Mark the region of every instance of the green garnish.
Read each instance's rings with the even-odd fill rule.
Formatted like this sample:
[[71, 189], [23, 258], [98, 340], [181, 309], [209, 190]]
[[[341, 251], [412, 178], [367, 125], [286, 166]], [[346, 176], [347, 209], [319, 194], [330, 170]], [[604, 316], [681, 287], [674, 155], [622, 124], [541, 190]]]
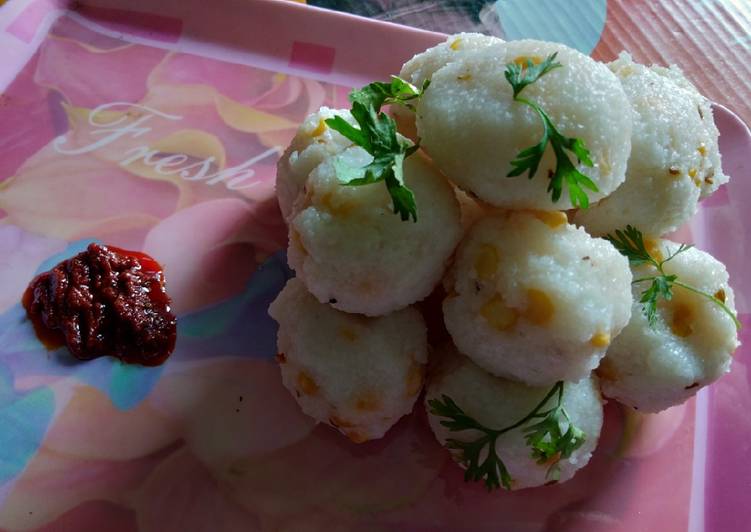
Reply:
[[351, 102], [357, 101], [366, 106], [372, 105], [376, 111], [380, 111], [382, 105], [397, 104], [402, 105], [414, 111], [414, 105], [410, 102], [420, 97], [430, 84], [430, 80], [425, 81], [421, 89], [401, 78], [397, 76], [391, 76], [391, 82], [374, 82], [359, 89], [351, 91], [349, 98]]
[[512, 168], [506, 177], [516, 177], [527, 171], [529, 180], [534, 178], [549, 142], [552, 147], [556, 158], [555, 172], [549, 172], [550, 181], [547, 190], [552, 193], [552, 199], [555, 203], [560, 199], [564, 186], [567, 186], [571, 204], [575, 207], [588, 208], [589, 200], [584, 188], [597, 192], [599, 188], [590, 178], [578, 171], [566, 152], [572, 152], [576, 157], [578, 162], [588, 167], [594, 167], [589, 152], [582, 139], [563, 136], [556, 128], [550, 118], [539, 105], [520, 96], [525, 87], [533, 83], [552, 70], [563, 66], [556, 61], [557, 51], [536, 66], [528, 57], [525, 65], [510, 63], [506, 65], [505, 76], [512, 87], [514, 100], [530, 107], [539, 115], [543, 124], [543, 135], [539, 143], [520, 151], [511, 162]]
[[725, 303], [713, 295], [698, 289], [679, 280], [676, 274], [666, 274], [663, 268], [665, 264], [676, 256], [692, 248], [692, 245], [681, 244], [673, 253], [663, 260], [658, 260], [647, 249], [645, 245], [642, 232], [628, 224], [625, 230], [615, 230], [615, 236], [609, 234], [605, 237], [620, 253], [626, 257], [632, 266], [649, 265], [656, 269], [656, 274], [638, 278], [633, 280], [632, 284], [650, 282], [649, 287], [642, 292], [640, 302], [644, 313], [648, 320], [650, 326], [655, 326], [657, 317], [657, 302], [661, 298], [667, 301], [672, 299], [674, 286], [678, 286], [712, 301], [731, 317], [737, 329], [740, 330], [741, 325], [735, 314], [729, 309]]
[[[562, 404], [564, 389], [564, 381], [558, 381], [535, 408], [523, 418], [512, 425], [499, 429], [488, 428], [467, 414], [448, 396], [443, 394], [441, 399], [432, 399], [428, 401], [431, 413], [448, 419], [440, 422], [452, 432], [474, 430], [483, 433], [474, 441], [463, 441], [455, 439], [448, 439], [446, 444], [448, 448], [460, 451], [459, 461], [466, 467], [465, 481], [484, 481], [488, 491], [500, 488], [510, 489], [512, 479], [505, 465], [496, 452], [496, 440], [503, 434], [518, 428], [535, 419], [541, 419], [541, 421], [523, 428], [526, 443], [531, 447], [531, 455], [538, 464], [550, 464], [546, 476], [552, 480], [558, 480], [559, 476], [558, 462], [562, 459], [569, 458], [573, 452], [581, 446], [585, 440], [585, 434], [572, 423]], [[546, 405], [555, 396], [555, 405], [545, 410]], [[481, 460], [484, 449], [488, 449], [486, 456]]]
[[404, 184], [403, 167], [404, 159], [416, 151], [419, 147], [407, 139], [398, 138], [395, 120], [379, 110], [384, 105], [398, 103], [413, 109], [411, 102], [422, 95], [430, 82], [426, 82], [420, 90], [401, 78], [393, 76], [391, 83], [375, 82], [350, 92], [349, 98], [352, 104], [351, 113], [360, 128], [355, 127], [339, 115], [325, 121], [327, 125], [361, 147], [373, 157], [373, 161], [364, 167], [353, 167], [340, 157], [334, 160], [335, 171], [340, 182], [348, 186], [360, 186], [384, 181], [392, 200], [394, 212], [404, 221], [410, 218], [417, 222], [417, 211], [414, 193]]

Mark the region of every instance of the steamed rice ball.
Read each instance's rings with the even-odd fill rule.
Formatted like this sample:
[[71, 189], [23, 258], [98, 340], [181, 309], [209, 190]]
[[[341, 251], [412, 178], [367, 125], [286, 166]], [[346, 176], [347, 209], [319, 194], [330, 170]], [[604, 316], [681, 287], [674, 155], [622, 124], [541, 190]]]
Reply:
[[[386, 314], [425, 298], [440, 281], [450, 258], [462, 234], [460, 209], [452, 188], [443, 176], [421, 154], [417, 153], [404, 160], [404, 180], [414, 193], [418, 211], [417, 222], [405, 221], [393, 213], [392, 201], [383, 182], [360, 186], [344, 186], [337, 179], [333, 159], [326, 160], [311, 173], [300, 210], [291, 220], [288, 261], [313, 295], [340, 310], [373, 316]], [[358, 146], [344, 151], [340, 157], [353, 167], [370, 163], [370, 156]]]
[[[674, 65], [668, 68], [654, 65], [649, 68], [672, 81], [686, 92], [692, 93], [695, 99], [697, 116], [702, 120], [699, 126], [703, 133], [702, 142], [696, 149], [701, 156], [697, 166], [688, 166], [688, 172], [693, 175], [692, 168], [696, 168], [697, 172], [696, 176], [692, 175], [692, 179], [696, 179], [700, 192], [700, 200], [708, 197], [722, 185], [729, 181], [729, 177], [722, 172], [721, 161], [721, 156], [718, 143], [719, 139], [719, 131], [715, 123], [712, 108], [712, 102], [699, 93], [695, 86], [687, 79], [680, 68]], [[629, 58], [628, 54], [621, 54]]]
[[[650, 284], [646, 282], [633, 285], [634, 304], [630, 322], [614, 340], [598, 370], [604, 395], [644, 412], [656, 412], [684, 402], [701, 388], [713, 382], [729, 371], [733, 352], [739, 345], [735, 323], [718, 305], [699, 295], [675, 286], [671, 301], [659, 300], [655, 327], [651, 327], [638, 300]], [[676, 256], [664, 265], [665, 273], [678, 275], [678, 280], [720, 299], [735, 313], [734, 294], [729, 284], [728, 274], [723, 264], [705, 252], [693, 248]], [[679, 245], [664, 239], [658, 242], [646, 242], [652, 252], [666, 257], [675, 252]], [[653, 267], [644, 265], [633, 269], [634, 278], [655, 275]]]
[[492, 374], [539, 386], [551, 384], [558, 380], [576, 381], [586, 377], [598, 364], [610, 343], [628, 322], [631, 311], [631, 273], [626, 259], [606, 240], [591, 237], [583, 230], [567, 223], [565, 214], [558, 212], [527, 212], [521, 211], [484, 218], [473, 227], [457, 251], [455, 265], [446, 282], [448, 295], [443, 304], [445, 324], [459, 350]]
[[586, 227], [591, 234], [603, 235], [630, 225], [638, 226], [643, 233], [658, 236], [674, 230], [689, 220], [696, 211], [699, 198], [707, 195], [729, 179], [722, 172], [718, 143], [718, 131], [713, 121], [711, 105], [683, 76], [677, 68], [648, 67], [633, 62], [629, 54], [623, 53], [608, 66], [618, 77], [630, 101], [633, 125], [631, 154], [624, 183], [613, 193], [588, 209], [579, 211], [575, 220]]
[[307, 116], [300, 126], [294, 138], [277, 163], [276, 188], [277, 197], [283, 217], [287, 221], [292, 214], [294, 204], [303, 191], [306, 182], [310, 172], [324, 160], [339, 153], [352, 145], [351, 141], [326, 125], [325, 120], [339, 115], [355, 126], [355, 121], [348, 110], [343, 109], [337, 110], [322, 107], [317, 111]]
[[539, 62], [558, 51], [557, 61], [563, 64], [524, 89], [522, 96], [541, 106], [563, 136], [580, 138], [589, 150], [594, 167], [584, 167], [570, 154], [570, 161], [599, 186], [599, 192], [587, 191], [590, 201], [594, 202], [608, 195], [623, 182], [631, 143], [631, 121], [628, 100], [616, 76], [604, 65], [564, 45], [532, 40], [494, 43], [482, 49], [469, 51], [457, 60], [438, 69], [431, 77], [431, 84], [417, 105], [417, 130], [423, 147], [442, 171], [459, 187], [496, 206], [513, 209], [561, 210], [572, 206], [566, 189], [558, 202], [554, 204], [548, 191], [549, 175], [555, 171], [556, 159], [549, 145], [534, 178], [505, 176], [512, 170], [511, 162], [519, 152], [540, 142], [543, 131], [540, 117], [529, 107], [513, 100], [513, 90], [503, 74], [507, 63], [532, 61]]
[[463, 57], [469, 52], [482, 49], [494, 44], [503, 43], [503, 39], [478, 33], [459, 33], [448, 37], [445, 41], [418, 54], [404, 64], [398, 76], [420, 88], [426, 80], [430, 79], [435, 72], [444, 66]]
[[[447, 419], [431, 413], [429, 401], [435, 399], [441, 400], [444, 395], [448, 396], [467, 414], [489, 429], [500, 429], [520, 421], [539, 404], [549, 391], [551, 387], [533, 387], [490, 375], [465, 357], [453, 351], [435, 374], [431, 373], [427, 386], [426, 399], [430, 426], [439, 442], [445, 447], [448, 439], [463, 441], [475, 441], [481, 433], [473, 430], [451, 431], [440, 423]], [[530, 446], [525, 442], [523, 428], [512, 430], [498, 437], [494, 448], [511, 476], [511, 490], [545, 485], [555, 479], [551, 466], [558, 471], [558, 481], [563, 482], [571, 478], [576, 472], [587, 464], [598, 441], [603, 421], [603, 409], [601, 397], [592, 377], [588, 376], [576, 383], [564, 382], [563, 405], [573, 424], [584, 432], [584, 442], [569, 458], [561, 459], [556, 463], [538, 464], [532, 456]], [[455, 459], [460, 460], [459, 452], [450, 449]], [[556, 404], [550, 400], [545, 406], [552, 407]], [[568, 426], [561, 426], [564, 433]]]
[[408, 308], [383, 317], [370, 318], [344, 313], [320, 303], [308, 293], [300, 279], [291, 279], [270, 307], [269, 314], [279, 323], [278, 342], [278, 356], [284, 385], [294, 396], [304, 412], [318, 421], [334, 427], [355, 443], [381, 438], [400, 418], [410, 412], [422, 386], [427, 353], [426, 327], [419, 312], [413, 308]]
[[[477, 33], [460, 33], [448, 37], [445, 41], [418, 54], [404, 64], [399, 74], [401, 78], [415, 85], [418, 89], [422, 87], [424, 82], [430, 79], [434, 72], [449, 63], [455, 61], [464, 56], [467, 52], [483, 48], [495, 43], [504, 42], [499, 38]], [[415, 126], [415, 116], [413, 111], [403, 106], [396, 105], [391, 107], [391, 113], [396, 119], [400, 133], [413, 140], [417, 140], [417, 134]]]

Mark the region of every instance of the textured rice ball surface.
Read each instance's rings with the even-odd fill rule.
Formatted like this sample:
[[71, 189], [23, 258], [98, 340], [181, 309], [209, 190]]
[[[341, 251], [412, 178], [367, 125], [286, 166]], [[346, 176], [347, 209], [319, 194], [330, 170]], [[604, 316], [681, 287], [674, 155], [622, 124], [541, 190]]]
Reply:
[[[631, 121], [628, 100], [616, 76], [604, 65], [564, 45], [532, 40], [522, 40], [495, 44], [465, 53], [462, 57], [437, 70], [431, 77], [431, 84], [417, 105], [417, 130], [423, 146], [438, 166], [455, 184], [492, 204], [505, 208], [550, 210], [569, 209], [571, 205], [567, 190], [556, 204], [547, 190], [549, 173], [555, 170], [555, 156], [549, 146], [533, 179], [524, 176], [505, 178], [512, 168], [511, 162], [520, 151], [539, 143], [543, 132], [541, 118], [529, 107], [513, 100], [512, 88], [503, 74], [507, 63], [529, 59], [539, 61], [558, 51], [557, 61], [564, 67], [555, 69], [524, 89], [522, 96], [541, 105], [563, 136], [581, 138], [589, 150], [594, 167], [588, 168], [580, 164], [577, 168], [597, 184], [599, 192], [587, 192], [591, 201], [596, 201], [612, 192], [624, 180], [631, 139]], [[578, 164], [572, 155], [571, 163]]]
[[[486, 427], [498, 429], [511, 425], [522, 419], [538, 405], [549, 391], [551, 387], [533, 387], [490, 375], [466, 358], [454, 352], [435, 373], [431, 372], [427, 385], [426, 404], [429, 414], [429, 423], [438, 441], [445, 446], [448, 438], [463, 441], [475, 441], [480, 433], [473, 430], [452, 432], [440, 423], [445, 418], [432, 414], [428, 401], [448, 396], [469, 415]], [[598, 441], [603, 421], [603, 408], [601, 398], [594, 379], [589, 376], [575, 383], [568, 382], [564, 384], [563, 406], [572, 421], [585, 435], [585, 441], [571, 456], [558, 462], [560, 483], [570, 479], [576, 472], [587, 464]], [[497, 439], [495, 449], [512, 478], [511, 489], [519, 489], [544, 485], [551, 480], [548, 471], [549, 465], [536, 463], [526, 442], [522, 430], [512, 430]], [[556, 403], [552, 401], [547, 404], [551, 407]]]
[[[604, 395], [644, 412], [656, 412], [683, 402], [696, 393], [700, 388], [713, 382], [729, 371], [733, 352], [739, 345], [736, 328], [731, 318], [717, 305], [705, 298], [679, 287], [674, 287], [672, 300], [658, 302], [657, 320], [654, 326], [650, 326], [638, 300], [650, 283], [638, 283], [633, 286], [634, 303], [630, 322], [613, 342], [598, 370]], [[724, 300], [726, 305], [735, 312], [734, 294], [729, 284], [728, 274], [723, 264], [705, 252], [693, 248], [676, 256], [664, 265], [665, 273], [678, 275], [678, 280]], [[667, 257], [678, 248], [678, 244], [665, 240], [647, 245]], [[648, 266], [638, 266], [633, 272], [635, 278], [654, 275], [654, 269]]]
[[[393, 213], [392, 201], [383, 182], [362, 186], [344, 186], [339, 183], [331, 160], [325, 161], [311, 173], [303, 206], [290, 223], [289, 262], [311, 292], [322, 302], [328, 302], [340, 310], [368, 315], [383, 315], [425, 298], [439, 282], [462, 233], [460, 209], [452, 188], [443, 176], [421, 154], [417, 153], [405, 159], [404, 168], [405, 183], [414, 191], [418, 212], [418, 222], [404, 221]], [[361, 148], [350, 148], [341, 155], [353, 165], [365, 165], [371, 160]]]
[[399, 76], [420, 88], [426, 80], [430, 79], [435, 72], [444, 66], [463, 57], [469, 52], [485, 48], [491, 45], [505, 42], [499, 38], [477, 33], [459, 33], [448, 37], [445, 41], [416, 55], [404, 64], [400, 72]]
[[631, 156], [628, 163], [625, 182], [613, 193], [588, 209], [579, 211], [574, 221], [585, 226], [591, 234], [603, 235], [631, 224], [639, 228], [643, 233], [658, 236], [674, 230], [689, 220], [695, 212], [700, 195], [705, 196], [729, 179], [722, 172], [718, 143], [718, 131], [714, 123], [710, 102], [699, 93], [676, 68], [647, 67], [633, 62], [628, 54], [624, 53], [609, 66], [618, 77], [630, 101], [633, 126]]
[[410, 412], [422, 386], [427, 355], [426, 327], [420, 313], [411, 307], [383, 317], [370, 318], [344, 313], [320, 303], [308, 293], [300, 279], [291, 279], [268, 310], [270, 314], [279, 324], [278, 341], [278, 356], [284, 385], [295, 397], [304, 412], [318, 421], [330, 425], [357, 443], [379, 438], [403, 416]]
[[[404, 64], [399, 75], [403, 79], [407, 80], [420, 89], [426, 80], [430, 79], [434, 72], [449, 63], [455, 61], [464, 56], [467, 52], [483, 48], [495, 43], [504, 42], [499, 38], [476, 33], [461, 33], [447, 37], [445, 41], [416, 55]], [[403, 106], [396, 105], [391, 107], [391, 113], [396, 119], [400, 133], [413, 140], [417, 140], [417, 133], [415, 123], [415, 115], [413, 111]]]
[[281, 157], [277, 164], [276, 187], [277, 197], [283, 217], [287, 220], [293, 213], [295, 201], [300, 197], [310, 172], [324, 160], [339, 153], [352, 145], [352, 142], [334, 130], [326, 126], [325, 120], [338, 115], [354, 125], [355, 121], [348, 110], [336, 110], [323, 107], [306, 117], [290, 144]]
[[598, 364], [610, 342], [628, 322], [631, 311], [631, 273], [626, 259], [606, 240], [591, 237], [582, 229], [569, 225], [563, 212], [520, 212], [484, 218], [473, 226], [457, 251], [454, 267], [445, 282], [448, 295], [443, 306], [446, 326], [459, 350], [490, 373], [534, 385], [547, 385], [559, 380], [577, 381], [587, 376]]

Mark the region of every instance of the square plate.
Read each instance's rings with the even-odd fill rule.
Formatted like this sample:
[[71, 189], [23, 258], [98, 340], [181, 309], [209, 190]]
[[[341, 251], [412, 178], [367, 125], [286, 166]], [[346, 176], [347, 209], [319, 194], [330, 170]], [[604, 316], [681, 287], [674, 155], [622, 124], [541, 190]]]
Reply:
[[[287, 239], [273, 194], [275, 161], [305, 115], [323, 105], [342, 107], [349, 88], [396, 73], [405, 59], [443, 39], [441, 35], [280, 1], [162, 2], [101, 0], [92, 5], [62, 0], [14, 0], [0, 9], [0, 151], [0, 459], [0, 529], [91, 530], [116, 530], [556, 530], [745, 530], [751, 511], [746, 499], [751, 475], [750, 350], [739, 348], [731, 373], [687, 403], [654, 416], [639, 416], [608, 404], [602, 441], [589, 466], [564, 485], [515, 492], [487, 494], [481, 486], [464, 484], [461, 471], [432, 437], [420, 405], [382, 440], [355, 446], [325, 427], [314, 427], [284, 390], [275, 363], [275, 326], [265, 311], [290, 274], [280, 253]], [[150, 253], [164, 265], [179, 322], [177, 350], [162, 368], [130, 367], [106, 358], [78, 364], [63, 350], [48, 352], [38, 343], [18, 301], [32, 275], [81, 250], [92, 239]], [[751, 241], [747, 200], [751, 201], [747, 155], [751, 150], [748, 130], [731, 112], [716, 108], [725, 170], [734, 179], [704, 204], [683, 235], [728, 264], [746, 334], [751, 325], [748, 312], [751, 282], [744, 274]]]

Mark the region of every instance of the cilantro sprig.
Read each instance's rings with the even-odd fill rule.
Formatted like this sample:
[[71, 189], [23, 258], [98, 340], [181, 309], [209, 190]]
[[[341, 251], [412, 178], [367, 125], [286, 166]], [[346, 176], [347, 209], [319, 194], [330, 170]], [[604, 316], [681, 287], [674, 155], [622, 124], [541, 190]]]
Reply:
[[565, 186], [568, 190], [571, 203], [574, 207], [588, 208], [589, 200], [585, 189], [598, 192], [598, 186], [588, 177], [579, 171], [569, 157], [568, 152], [572, 153], [580, 163], [588, 167], [594, 167], [589, 152], [581, 139], [562, 135], [557, 129], [550, 118], [538, 104], [520, 96], [525, 87], [534, 83], [546, 74], [562, 65], [555, 61], [558, 52], [552, 54], [536, 65], [528, 57], [523, 65], [513, 62], [506, 65], [505, 76], [513, 90], [513, 100], [528, 106], [538, 114], [543, 124], [543, 135], [538, 143], [519, 152], [511, 162], [512, 168], [506, 177], [516, 177], [527, 172], [529, 180], [534, 177], [549, 143], [556, 157], [555, 172], [550, 171], [547, 191], [551, 192], [552, 200], [558, 202]]
[[351, 91], [349, 97], [352, 102], [358, 101], [366, 106], [372, 105], [377, 112], [383, 105], [398, 104], [402, 105], [414, 111], [414, 106], [411, 102], [422, 96], [424, 92], [430, 84], [430, 80], [426, 80], [420, 89], [403, 79], [397, 76], [391, 76], [391, 82], [373, 82], [361, 88]]
[[[474, 430], [481, 433], [479, 437], [470, 441], [464, 441], [453, 438], [447, 439], [447, 448], [459, 451], [459, 460], [466, 468], [464, 481], [483, 481], [488, 491], [500, 488], [510, 489], [513, 480], [501, 458], [497, 455], [496, 442], [501, 435], [521, 427], [532, 456], [538, 464], [548, 464], [547, 477], [552, 480], [559, 480], [559, 460], [567, 458], [584, 443], [586, 435], [574, 425], [562, 405], [564, 390], [564, 381], [558, 381], [534, 409], [519, 421], [500, 429], [486, 427], [469, 415], [448, 396], [443, 394], [441, 399], [430, 399], [428, 403], [432, 414], [446, 418], [440, 423], [452, 432]], [[527, 426], [532, 421], [538, 419], [542, 421]], [[552, 399], [555, 404], [548, 406]]]
[[708, 299], [720, 307], [724, 312], [730, 316], [739, 331], [741, 324], [733, 311], [722, 301], [712, 294], [705, 292], [679, 280], [676, 274], [667, 274], [664, 269], [664, 265], [678, 255], [692, 248], [692, 245], [682, 244], [664, 259], [659, 259], [651, 254], [645, 244], [642, 232], [629, 224], [625, 230], [616, 230], [614, 235], [609, 235], [605, 237], [620, 253], [626, 257], [632, 266], [649, 265], [654, 269], [655, 274], [633, 279], [632, 284], [636, 284], [650, 282], [649, 286], [641, 294], [640, 301], [644, 313], [648, 320], [650, 326], [655, 326], [657, 318], [657, 304], [660, 299], [667, 301], [671, 300], [673, 295], [673, 288], [677, 286]]
[[373, 161], [362, 167], [353, 166], [340, 157], [333, 161], [337, 177], [342, 184], [349, 186], [361, 186], [383, 181], [391, 197], [394, 211], [404, 222], [410, 218], [417, 222], [417, 207], [413, 192], [405, 184], [403, 172], [403, 161], [418, 149], [417, 145], [407, 139], [398, 137], [395, 121], [380, 110], [383, 105], [400, 104], [413, 109], [412, 101], [420, 97], [430, 82], [426, 82], [421, 89], [398, 77], [392, 76], [391, 83], [375, 82], [350, 92], [349, 98], [352, 104], [351, 113], [359, 127], [354, 126], [339, 115], [326, 120], [327, 125], [347, 138], [372, 156]]

